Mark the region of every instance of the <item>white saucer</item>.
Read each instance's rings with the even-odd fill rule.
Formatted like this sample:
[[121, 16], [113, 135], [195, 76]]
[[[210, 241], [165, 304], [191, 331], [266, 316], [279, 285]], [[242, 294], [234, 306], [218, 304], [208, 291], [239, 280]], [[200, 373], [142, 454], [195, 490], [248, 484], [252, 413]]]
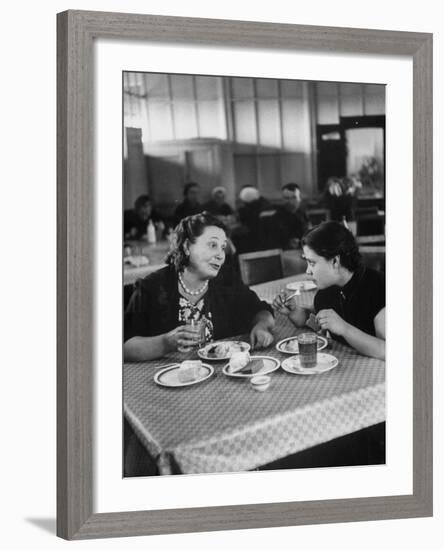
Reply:
[[180, 381], [178, 374], [180, 364], [178, 364], [165, 368], [157, 372], [154, 377], [154, 382], [160, 386], [173, 388], [180, 387], [184, 387], [200, 383], [208, 379], [214, 373], [214, 369], [212, 366], [202, 363], [199, 377], [195, 380], [184, 382]]
[[[293, 355], [297, 354], [300, 352], [295, 350], [290, 351], [285, 349], [286, 343], [293, 340], [297, 342], [297, 336], [293, 336], [282, 340], [276, 344], [276, 349], [281, 352], [286, 354]], [[327, 347], [328, 343], [327, 339], [323, 336], [317, 335], [317, 348], [318, 352], [322, 350]]]
[[264, 365], [259, 372], [249, 374], [251, 373], [234, 372], [236, 373], [229, 372], [229, 362], [225, 365], [222, 371], [226, 376], [236, 378], [252, 378], [253, 376], [264, 375], [268, 374], [278, 369], [280, 365], [280, 361], [274, 357], [268, 356], [251, 356], [251, 359], [263, 359]]
[[302, 367], [299, 355], [295, 355], [284, 360], [281, 365], [283, 369], [290, 374], [307, 375], [312, 375], [324, 373], [338, 366], [339, 362], [337, 358], [332, 355], [323, 353], [317, 353], [317, 363], [315, 367], [311, 368], [306, 368]]
[[305, 281], [300, 281], [292, 282], [287, 284], [286, 287], [288, 290], [297, 291], [297, 290], [302, 291], [308, 291], [313, 290], [317, 288], [317, 286], [315, 282], [311, 280], [303, 280]]

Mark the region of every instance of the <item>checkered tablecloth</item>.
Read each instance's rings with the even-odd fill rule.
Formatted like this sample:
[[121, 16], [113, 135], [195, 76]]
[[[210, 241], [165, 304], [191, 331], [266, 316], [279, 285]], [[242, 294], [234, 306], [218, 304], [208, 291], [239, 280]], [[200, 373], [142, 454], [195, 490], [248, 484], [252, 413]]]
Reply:
[[[171, 460], [175, 461], [183, 473], [204, 473], [249, 470], [297, 452], [378, 423], [385, 420], [385, 362], [360, 355], [351, 349], [334, 342], [326, 351], [339, 358], [339, 366], [321, 375], [305, 376], [292, 375], [280, 369], [271, 374], [271, 385], [266, 392], [256, 392], [250, 386], [248, 380], [228, 378], [222, 372], [223, 362], [212, 362], [216, 373], [204, 383], [182, 388], [168, 388], [156, 386], [153, 378], [159, 367], [188, 358], [196, 358], [196, 354], [171, 354], [159, 360], [142, 363], [129, 363], [124, 365], [124, 409], [126, 417], [149, 452], [157, 460], [161, 474], [171, 473]], [[278, 315], [274, 346], [253, 354], [273, 356], [281, 361], [289, 356], [277, 351], [275, 345], [280, 340], [297, 333], [295, 327], [284, 317]]]

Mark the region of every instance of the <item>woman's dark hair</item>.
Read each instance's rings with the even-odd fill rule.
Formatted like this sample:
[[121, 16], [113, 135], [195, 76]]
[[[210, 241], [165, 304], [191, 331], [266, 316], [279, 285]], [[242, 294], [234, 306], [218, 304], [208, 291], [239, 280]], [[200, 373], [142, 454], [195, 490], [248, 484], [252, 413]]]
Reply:
[[307, 246], [320, 256], [330, 260], [339, 255], [340, 261], [342, 266], [352, 272], [355, 272], [361, 265], [361, 257], [357, 243], [352, 233], [342, 223], [334, 221], [324, 222], [307, 232], [302, 239], [302, 244]]
[[137, 210], [144, 206], [148, 203], [151, 203], [151, 199], [150, 199], [149, 195], [141, 195], [135, 200], [134, 207]]
[[227, 230], [224, 224], [211, 214], [205, 211], [201, 213], [186, 217], [182, 219], [173, 231], [170, 249], [165, 260], [168, 265], [173, 265], [178, 273], [189, 263], [189, 259], [186, 253], [186, 245], [195, 243], [197, 238], [203, 233], [206, 227], [214, 226], [218, 227], [227, 233]]
[[194, 188], [194, 187], [198, 188], [200, 187], [198, 183], [192, 181], [185, 184], [183, 191], [184, 196], [186, 197], [190, 189]]
[[290, 182], [282, 186], [281, 190], [283, 191], [287, 190], [291, 192], [294, 192], [298, 190], [301, 191], [300, 185], [294, 182]]

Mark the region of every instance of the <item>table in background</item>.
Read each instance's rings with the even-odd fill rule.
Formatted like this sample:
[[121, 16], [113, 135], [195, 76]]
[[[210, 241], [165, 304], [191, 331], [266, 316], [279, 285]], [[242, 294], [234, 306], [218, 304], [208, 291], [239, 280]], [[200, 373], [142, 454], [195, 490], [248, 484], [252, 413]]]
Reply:
[[135, 266], [124, 264], [123, 273], [123, 280], [124, 286], [133, 285], [137, 280], [146, 276], [150, 273], [159, 269], [166, 265], [164, 262], [166, 256], [169, 249], [169, 240], [165, 240], [152, 244], [150, 244], [145, 241], [125, 241], [125, 245], [131, 248], [131, 254], [135, 256], [145, 256], [149, 262], [147, 265]]
[[[124, 402], [125, 417], [148, 452], [156, 460], [160, 474], [168, 474], [177, 469], [182, 473], [206, 473], [250, 470], [263, 465], [379, 423], [385, 421], [385, 362], [363, 356], [346, 346], [333, 342], [331, 349], [324, 350], [339, 358], [339, 366], [321, 375], [306, 376], [290, 374], [280, 369], [271, 374], [271, 386], [263, 393], [252, 390], [247, 379], [229, 378], [222, 373], [223, 362], [211, 362], [215, 369], [215, 374], [205, 382], [182, 388], [167, 388], [156, 385], [153, 378], [159, 367], [187, 359], [197, 358], [196, 351], [185, 354], [173, 353], [159, 360], [125, 364], [123, 372]], [[283, 316], [277, 316], [275, 342], [300, 332]], [[254, 351], [254, 355], [268, 355], [282, 360], [290, 356], [277, 351], [274, 345], [266, 349]]]
[[[254, 285], [250, 287], [258, 296], [261, 299], [271, 304], [278, 293], [282, 290], [286, 289], [286, 285], [290, 283], [311, 280], [307, 274], [303, 273], [301, 274], [295, 275], [276, 280]], [[300, 296], [296, 296], [296, 300], [299, 305], [306, 308], [312, 308], [313, 300], [316, 290], [316, 289], [309, 291], [301, 291]]]
[[[144, 266], [136, 267], [125, 265], [123, 271], [123, 282], [124, 286], [128, 286], [134, 284], [138, 279], [143, 278], [152, 272], [160, 269], [165, 266], [164, 259], [168, 251], [168, 242], [163, 242], [150, 245], [143, 243], [142, 253], [148, 258], [149, 264]], [[306, 266], [306, 262], [301, 259], [301, 254], [299, 250], [284, 250], [282, 256], [284, 275], [292, 273], [298, 273], [305, 272]]]

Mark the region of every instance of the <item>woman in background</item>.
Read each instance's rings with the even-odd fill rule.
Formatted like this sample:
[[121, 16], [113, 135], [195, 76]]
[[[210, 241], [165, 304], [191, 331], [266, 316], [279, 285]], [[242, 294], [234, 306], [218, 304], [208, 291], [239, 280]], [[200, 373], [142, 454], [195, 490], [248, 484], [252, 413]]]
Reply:
[[[364, 355], [385, 359], [385, 279], [382, 273], [363, 266], [357, 244], [352, 233], [339, 222], [324, 222], [307, 233], [302, 240], [304, 258], [307, 262], [307, 274], [311, 275], [318, 288], [314, 301], [316, 319], [321, 329], [328, 330], [335, 339], [351, 346]], [[298, 327], [303, 327], [307, 319], [307, 311], [298, 307], [295, 300], [285, 303], [285, 295], [278, 295], [273, 303], [276, 310], [286, 315]]]
[[227, 237], [224, 224], [206, 212], [184, 218], [174, 230], [171, 248], [166, 260], [168, 265], [139, 281], [125, 313], [124, 328], [124, 358], [128, 361], [142, 361], [157, 358], [193, 342], [194, 334], [183, 322], [188, 318], [204, 321], [206, 329], [206, 340], [219, 339], [240, 334], [249, 331], [252, 348], [268, 347], [273, 341], [272, 330], [275, 325], [271, 307], [262, 301], [237, 277], [224, 278], [220, 272], [225, 260]]

